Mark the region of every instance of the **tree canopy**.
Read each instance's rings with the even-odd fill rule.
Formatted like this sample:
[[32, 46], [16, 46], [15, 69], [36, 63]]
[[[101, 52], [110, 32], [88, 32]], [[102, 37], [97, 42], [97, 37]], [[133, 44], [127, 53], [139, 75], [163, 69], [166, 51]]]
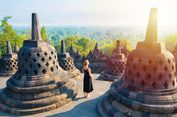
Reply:
[[8, 17], [4, 17], [1, 21], [0, 28], [0, 56], [3, 52], [4, 54], [6, 50], [6, 41], [10, 41], [13, 48], [16, 44], [18, 47], [21, 47], [23, 42], [23, 40], [27, 37], [23, 34], [19, 35], [8, 22], [8, 20], [12, 18], [11, 16], [6, 16]]

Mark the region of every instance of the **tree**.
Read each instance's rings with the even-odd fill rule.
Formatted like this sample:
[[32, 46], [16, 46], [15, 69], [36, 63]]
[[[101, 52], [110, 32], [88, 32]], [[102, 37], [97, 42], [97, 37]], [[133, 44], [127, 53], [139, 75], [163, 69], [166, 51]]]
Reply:
[[95, 43], [95, 41], [87, 37], [83, 37], [79, 39], [75, 44], [77, 45], [76, 48], [80, 53], [80, 54], [85, 56], [86, 55], [88, 54], [90, 50], [93, 50]]
[[[101, 47], [101, 48], [103, 51], [103, 53], [106, 53], [110, 55], [112, 54], [113, 50], [116, 46], [116, 42], [117, 40], [116, 39], [114, 40], [109, 43], [104, 43]], [[127, 48], [127, 49], [131, 51], [133, 49], [130, 43], [130, 41], [124, 38], [120, 40], [121, 42], [121, 46], [122, 48], [125, 44]]]
[[172, 34], [165, 37], [164, 36], [163, 42], [165, 42], [166, 46], [167, 49], [171, 51], [173, 51], [173, 50], [177, 44], [177, 32], [176, 34]]
[[23, 41], [26, 37], [24, 34], [20, 35], [17, 34], [17, 33], [13, 28], [8, 22], [8, 20], [12, 18], [11, 16], [6, 16], [8, 17], [4, 17], [1, 21], [0, 30], [0, 44], [1, 42], [0, 47], [0, 56], [3, 52], [4, 54], [6, 50], [6, 41], [10, 41], [13, 48], [16, 44], [19, 48], [20, 46], [21, 48]]
[[46, 41], [48, 40], [48, 36], [46, 30], [47, 29], [43, 26], [42, 25], [41, 31], [41, 35], [43, 40]]

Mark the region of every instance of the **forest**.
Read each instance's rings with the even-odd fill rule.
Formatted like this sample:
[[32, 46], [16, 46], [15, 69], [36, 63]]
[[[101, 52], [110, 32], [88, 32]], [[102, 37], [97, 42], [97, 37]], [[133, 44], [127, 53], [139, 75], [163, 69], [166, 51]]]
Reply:
[[[94, 27], [64, 27], [62, 26], [58, 28], [59, 27], [48, 27], [42, 26], [41, 29], [41, 34], [44, 41], [48, 41], [55, 47], [58, 52], [60, 52], [60, 43], [61, 39], [65, 39], [66, 50], [68, 51], [72, 43], [72, 45], [75, 51], [78, 50], [81, 55], [87, 55], [91, 49], [92, 51], [96, 42], [98, 43], [99, 47], [104, 53], [111, 54], [113, 49], [114, 47], [115, 49], [116, 41], [118, 39], [122, 40], [121, 41], [121, 45], [125, 45], [126, 44], [128, 49], [131, 50], [135, 48], [137, 42], [143, 40], [143, 37], [144, 38], [142, 33], [136, 33], [137, 31], [132, 32], [132, 27], [121, 28], [123, 27], [116, 28]], [[0, 28], [0, 55], [1, 55], [6, 52], [6, 41], [10, 41], [12, 46], [12, 48], [16, 45], [20, 48], [22, 45], [24, 40], [32, 38], [31, 37], [31, 35], [30, 28], [25, 27], [13, 27], [9, 22], [9, 20], [13, 17], [9, 16], [8, 16], [1, 19]], [[165, 43], [166, 43], [166, 47], [171, 51], [173, 50], [176, 45], [177, 41], [177, 33], [172, 34], [166, 35], [159, 39], [161, 41]]]

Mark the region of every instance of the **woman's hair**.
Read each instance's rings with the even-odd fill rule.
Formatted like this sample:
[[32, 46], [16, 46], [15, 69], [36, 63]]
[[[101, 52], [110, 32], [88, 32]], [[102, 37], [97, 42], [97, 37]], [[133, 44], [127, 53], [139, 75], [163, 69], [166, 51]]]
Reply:
[[83, 65], [83, 66], [87, 66], [89, 63], [89, 61], [88, 60], [84, 60]]

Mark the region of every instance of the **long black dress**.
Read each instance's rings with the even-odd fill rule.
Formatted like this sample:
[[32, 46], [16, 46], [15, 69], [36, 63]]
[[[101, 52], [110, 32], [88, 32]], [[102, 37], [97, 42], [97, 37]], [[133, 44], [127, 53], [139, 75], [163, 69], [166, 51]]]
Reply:
[[87, 93], [89, 93], [93, 91], [92, 79], [90, 75], [89, 74], [88, 69], [84, 70], [83, 68], [84, 72], [84, 84], [83, 89], [84, 87], [83, 91]]

